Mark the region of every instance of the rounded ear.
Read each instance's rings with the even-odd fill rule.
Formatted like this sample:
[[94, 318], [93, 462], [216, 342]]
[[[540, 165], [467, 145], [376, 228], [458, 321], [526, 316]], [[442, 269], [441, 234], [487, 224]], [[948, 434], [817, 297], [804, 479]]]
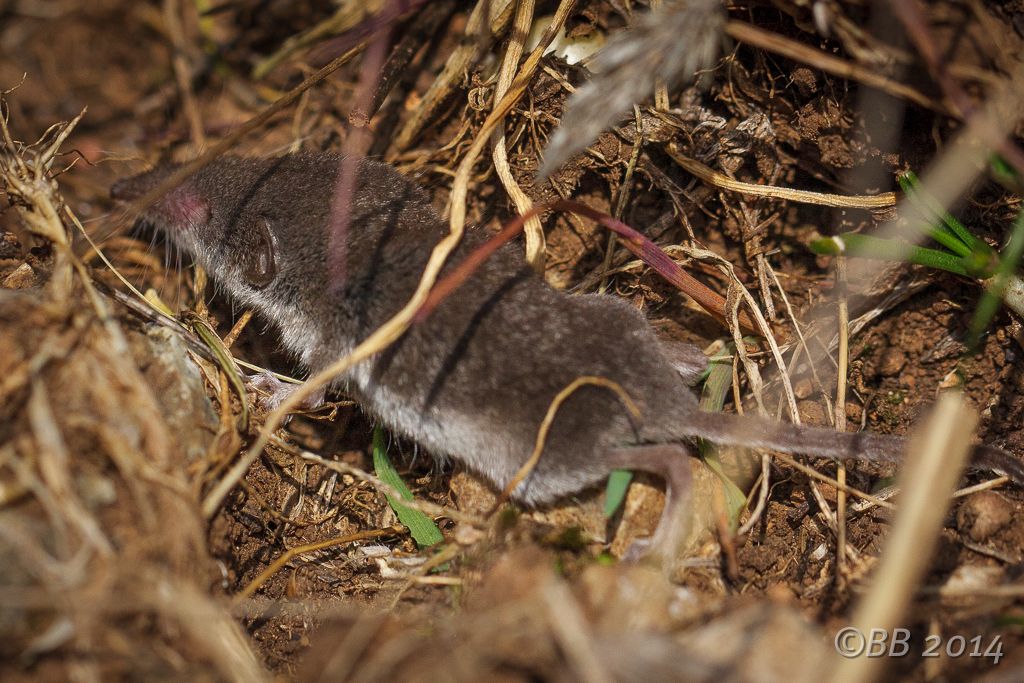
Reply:
[[277, 264], [276, 241], [271, 230], [270, 221], [265, 217], [259, 216], [251, 227], [254, 242], [249, 246], [249, 253], [242, 260], [242, 274], [248, 285], [256, 289], [262, 289], [273, 281], [277, 273]]

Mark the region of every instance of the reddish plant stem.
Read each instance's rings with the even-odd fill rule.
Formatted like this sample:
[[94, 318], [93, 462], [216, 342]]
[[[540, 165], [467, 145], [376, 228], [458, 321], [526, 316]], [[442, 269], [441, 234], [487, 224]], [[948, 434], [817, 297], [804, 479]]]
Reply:
[[[536, 205], [529, 211], [517, 217], [506, 225], [501, 231], [475, 250], [452, 271], [437, 283], [415, 316], [413, 322], [421, 322], [445, 299], [467, 280], [494, 252], [521, 232], [527, 219], [547, 210], [569, 211], [593, 220], [616, 233], [620, 238], [620, 243], [652, 268], [667, 281], [689, 296], [707, 311], [723, 322], [727, 321], [725, 299], [685, 271], [668, 256], [663, 250], [642, 234], [623, 222], [581, 203], [569, 200], [560, 200], [551, 203]], [[759, 331], [746, 314], [741, 311], [738, 322], [746, 331], [760, 335]]]
[[351, 126], [349, 134], [343, 145], [342, 156], [333, 199], [328, 234], [327, 264], [328, 268], [328, 285], [331, 290], [337, 290], [344, 285], [347, 273], [347, 236], [351, 215], [351, 202], [354, 195], [360, 164], [372, 142], [369, 115], [385, 58], [391, 32], [389, 28], [379, 33], [368, 46], [360, 66], [360, 77], [356, 103], [349, 116]]

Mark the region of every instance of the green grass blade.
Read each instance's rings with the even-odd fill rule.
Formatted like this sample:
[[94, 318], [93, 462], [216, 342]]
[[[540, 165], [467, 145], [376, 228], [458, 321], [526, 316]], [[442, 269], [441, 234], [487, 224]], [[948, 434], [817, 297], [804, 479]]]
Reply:
[[816, 253], [830, 255], [845, 254], [851, 256], [898, 262], [907, 262], [943, 270], [963, 276], [971, 276], [971, 271], [967, 266], [969, 260], [947, 252], [921, 247], [902, 241], [884, 239], [857, 233], [845, 233], [834, 237], [817, 239], [811, 242], [809, 248]]
[[628, 470], [614, 470], [608, 478], [606, 487], [605, 496], [604, 515], [607, 519], [613, 517], [624, 501], [633, 476], [632, 472]]
[[930, 195], [921, 188], [919, 179], [911, 170], [898, 176], [898, 181], [901, 187], [908, 197], [931, 214], [934, 220], [939, 221], [939, 225], [931, 225], [926, 232], [933, 239], [960, 256], [965, 257], [976, 251], [983, 250], [988, 245], [972, 233], [956, 218], [948, 212]]
[[[386, 495], [387, 500], [401, 523], [407, 527], [418, 547], [422, 549], [442, 542], [444, 538], [439, 529], [430, 517], [419, 511], [406, 506], [392, 496]], [[373, 435], [373, 463], [376, 476], [390, 486], [399, 491], [403, 500], [412, 500], [413, 496], [387, 456], [383, 429], [376, 425]]]
[[975, 310], [968, 336], [968, 350], [973, 353], [978, 350], [982, 336], [996, 314], [1006, 290], [1008, 280], [1016, 270], [1024, 253], [1024, 212], [1015, 219], [1013, 230], [1007, 245], [1001, 252], [996, 274], [991, 278]]
[[993, 154], [990, 160], [990, 167], [993, 178], [1009, 191], [1019, 195], [1024, 187], [1021, 182], [1021, 178], [1014, 168], [1007, 163], [1003, 157], [998, 154]]
[[[705, 381], [702, 390], [699, 404], [701, 409], [710, 412], [719, 412], [723, 409], [725, 401], [731, 387], [732, 379], [732, 361], [729, 354], [722, 357], [712, 358], [709, 363]], [[726, 348], [731, 349], [734, 345], [730, 343]]]
[[235, 391], [239, 399], [241, 410], [237, 425], [239, 431], [243, 434], [248, 431], [249, 423], [249, 415], [247, 391], [236, 364], [230, 351], [207, 321], [197, 314], [190, 311], [184, 315], [185, 321], [206, 345], [207, 349], [211, 352], [218, 367], [223, 372]]

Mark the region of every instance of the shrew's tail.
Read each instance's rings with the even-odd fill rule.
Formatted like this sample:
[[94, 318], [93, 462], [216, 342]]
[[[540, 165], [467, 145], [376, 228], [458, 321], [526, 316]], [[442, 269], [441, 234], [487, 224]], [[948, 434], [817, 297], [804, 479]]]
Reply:
[[[732, 414], [691, 411], [682, 420], [686, 435], [703, 437], [713, 442], [728, 445], [770, 449], [784, 452], [826, 457], [836, 460], [854, 459], [878, 462], [902, 462], [906, 446], [905, 438], [866, 432], [843, 433], [825, 428], [795, 425], [751, 416], [740, 416]], [[976, 445], [971, 453], [970, 466], [1003, 474], [1024, 486], [1024, 462], [1002, 450], [988, 445]]]

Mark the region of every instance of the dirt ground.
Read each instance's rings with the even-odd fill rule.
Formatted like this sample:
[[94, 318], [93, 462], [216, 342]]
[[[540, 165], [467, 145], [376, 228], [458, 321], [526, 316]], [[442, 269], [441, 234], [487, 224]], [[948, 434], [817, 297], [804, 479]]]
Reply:
[[[471, 2], [357, 3], [244, 0], [222, 3], [0, 0], [0, 83], [12, 136], [27, 143], [85, 110], [50, 171], [53, 187], [126, 282], [121, 281], [62, 213], [81, 271], [69, 270], [61, 246], [32, 233], [8, 188], [0, 205], [0, 680], [20, 680], [817, 680], [836, 662], [832, 639], [858, 612], [898, 511], [850, 498], [840, 548], [835, 462], [805, 461], [829, 480], [818, 481], [786, 460], [771, 459], [765, 506], [759, 507], [758, 455], [740, 454], [732, 472], [749, 496], [737, 526], [729, 522], [718, 479], [696, 460], [698, 523], [686, 552], [666, 568], [618, 561], [628, 542], [653, 530], [662, 501], [658, 480], [639, 477], [618, 515], [603, 517], [603, 490], [586, 492], [551, 510], [493, 509], [497, 492], [471, 473], [437, 463], [411, 443], [389, 438], [389, 450], [414, 497], [462, 514], [436, 515], [444, 550], [419, 550], [370, 479], [372, 420], [345, 397], [289, 423], [212, 510], [205, 504], [260, 432], [264, 411], [239, 429], [241, 406], [225, 375], [184, 336], [124, 303], [127, 284], [156, 294], [172, 311], [193, 310], [224, 338], [244, 313], [108, 198], [111, 182], [166, 160], [192, 160], [364, 38], [366, 27], [395, 14], [389, 44], [410, 58], [378, 81], [390, 89], [370, 121], [369, 154], [388, 161], [432, 192], [439, 210], [448, 204], [454, 177], [495, 103], [495, 78], [511, 29], [499, 21], [469, 37]], [[971, 109], [952, 101], [885, 2], [726, 2], [730, 36], [697, 85], [672, 85], [641, 102], [544, 182], [536, 179], [542, 153], [587, 69], [558, 52], [545, 56], [503, 124], [512, 176], [534, 203], [574, 198], [643, 232], [709, 288], [725, 297], [731, 281], [722, 268], [679, 249], [696, 246], [723, 257], [769, 322], [790, 368], [782, 374], [763, 340], [748, 334], [745, 347], [761, 373], [759, 389], [739, 360], [725, 410], [756, 411], [756, 389], [769, 413], [788, 419], [783, 385], [790, 382], [802, 422], [832, 426], [839, 354], [834, 341], [840, 296], [835, 260], [809, 251], [814, 237], [878, 229], [895, 209], [837, 208], [746, 193], [694, 176], [676, 158], [696, 159], [732, 181], [857, 197], [893, 192], [898, 171], [923, 172], [953, 144], [975, 110], [1017, 76], [1024, 53], [1024, 6], [1016, 2], [928, 2], [925, 33]], [[983, 289], [976, 280], [899, 263], [849, 284], [852, 332], [846, 357], [845, 430], [910, 435], [943, 390], [958, 386], [979, 417], [975, 438], [1024, 458], [1024, 333], [1016, 316], [1000, 310], [975, 355], [965, 341]], [[1022, 589], [1024, 493], [1004, 480], [953, 500], [930, 561], [898, 623], [912, 634], [909, 655], [888, 658], [874, 675], [893, 680], [1020, 680], [1024, 673]], [[731, 330], [582, 216], [546, 211], [546, 279], [555, 288], [620, 295], [643, 311], [663, 335], [712, 349], [734, 341]], [[234, 154], [271, 155], [302, 149], [342, 150], [360, 128], [360, 55], [356, 56], [235, 142]], [[1006, 243], [1021, 197], [983, 173], [961, 198], [945, 198], [963, 223], [996, 248]], [[627, 30], [646, 3], [577, 1], [565, 24], [566, 42], [590, 49]], [[495, 231], [519, 213], [486, 148], [468, 182], [467, 214], [474, 229]], [[230, 352], [255, 365], [301, 378], [303, 369], [281, 352], [276, 334], [257, 318], [242, 327]], [[897, 467], [850, 462], [845, 481], [859, 491], [879, 493], [892, 485]], [[925, 655], [929, 639], [999, 644], [1004, 657]], [[435, 102], [430, 89], [459, 52], [476, 54]], [[798, 329], [821, 359], [814, 375], [795, 361]], [[326, 30], [267, 68], [268, 60], [316, 26]], [[992, 480], [990, 472], [968, 470], [961, 488]], [[533, 17], [551, 17], [559, 3], [538, 2]]]

